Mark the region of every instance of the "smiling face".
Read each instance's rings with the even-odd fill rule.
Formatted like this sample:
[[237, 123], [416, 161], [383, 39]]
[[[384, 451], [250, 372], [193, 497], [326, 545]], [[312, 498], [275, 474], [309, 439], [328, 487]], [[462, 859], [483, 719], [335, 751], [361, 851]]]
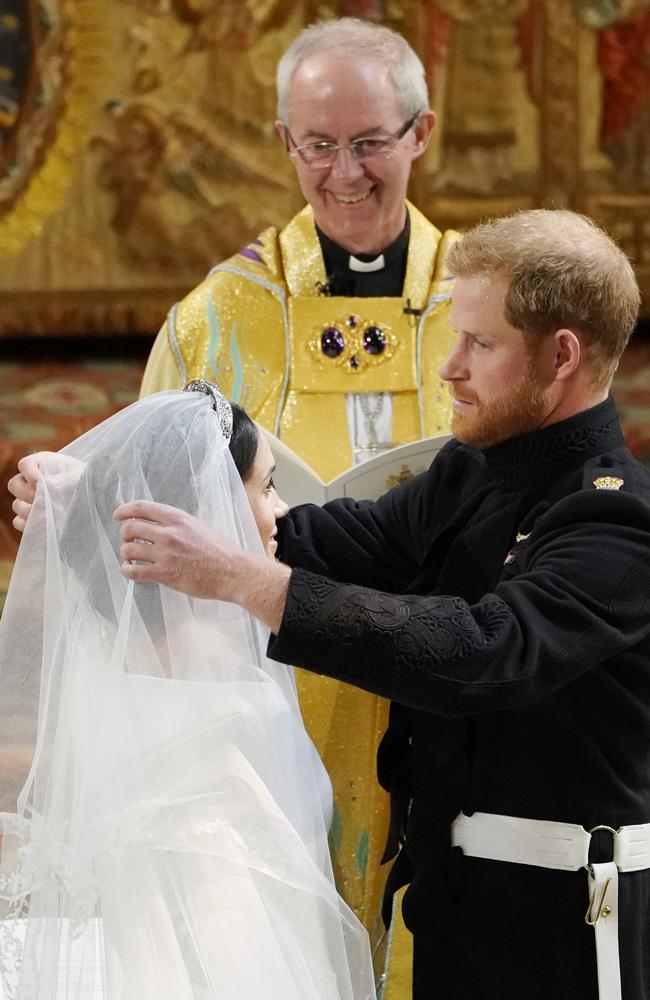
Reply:
[[270, 558], [274, 558], [277, 548], [277, 519], [285, 516], [289, 509], [287, 504], [278, 496], [273, 483], [273, 476], [276, 464], [267, 440], [258, 432], [258, 444], [254, 463], [250, 473], [244, 482], [244, 486], [265, 551]]
[[[348, 149], [340, 149], [331, 166], [314, 169], [297, 156], [294, 161], [302, 192], [313, 209], [317, 224], [333, 240], [353, 253], [379, 253], [399, 235], [405, 223], [405, 199], [412, 161], [425, 150], [435, 117], [429, 112], [422, 115], [391, 152], [365, 161], [354, 160]], [[306, 57], [295, 70], [291, 87], [289, 131], [296, 146], [321, 140], [342, 144], [364, 137], [395, 134], [406, 123], [386, 68], [374, 59], [361, 57], [353, 61], [334, 52], [318, 52]], [[275, 122], [281, 138], [286, 141], [286, 130], [282, 122]]]
[[456, 278], [452, 295], [451, 321], [457, 332], [456, 343], [440, 370], [441, 377], [449, 383], [453, 401], [452, 432], [460, 441], [482, 448], [535, 430], [545, 425], [551, 411], [550, 380], [543, 377], [550, 371], [553, 339], [541, 337], [532, 353], [530, 343], [521, 331], [511, 326], [504, 317], [504, 302], [508, 282], [493, 275], [483, 274]]

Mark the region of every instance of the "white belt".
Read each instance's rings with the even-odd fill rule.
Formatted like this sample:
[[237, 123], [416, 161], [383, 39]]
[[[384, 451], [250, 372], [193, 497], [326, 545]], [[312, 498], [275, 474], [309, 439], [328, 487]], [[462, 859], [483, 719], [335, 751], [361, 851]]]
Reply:
[[[452, 824], [451, 831], [452, 846], [459, 846], [467, 856], [572, 871], [587, 869], [589, 902], [585, 920], [595, 929], [599, 993], [600, 1000], [622, 1000], [618, 938], [618, 873], [650, 868], [650, 824], [624, 826], [616, 830], [606, 826], [598, 826], [589, 831], [576, 824], [535, 820], [477, 812], [470, 816], [460, 813]], [[613, 839], [613, 860], [605, 863], [590, 864], [588, 859], [591, 834], [600, 829], [609, 830]]]

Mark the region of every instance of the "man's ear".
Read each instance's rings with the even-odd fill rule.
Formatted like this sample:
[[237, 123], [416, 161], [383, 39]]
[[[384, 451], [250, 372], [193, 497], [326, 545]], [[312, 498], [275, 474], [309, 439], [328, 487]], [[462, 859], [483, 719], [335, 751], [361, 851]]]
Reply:
[[436, 116], [434, 112], [429, 110], [420, 114], [417, 121], [414, 126], [415, 142], [413, 153], [413, 159], [419, 157], [426, 150], [430, 136], [436, 123]]
[[280, 119], [276, 119], [274, 123], [276, 131], [278, 134], [283, 144], [283, 145], [287, 146], [288, 141], [286, 133], [286, 126], [284, 122]]
[[570, 377], [579, 367], [582, 355], [582, 346], [579, 338], [571, 329], [563, 328], [554, 332], [552, 340], [551, 357], [554, 379], [558, 381], [563, 381]]

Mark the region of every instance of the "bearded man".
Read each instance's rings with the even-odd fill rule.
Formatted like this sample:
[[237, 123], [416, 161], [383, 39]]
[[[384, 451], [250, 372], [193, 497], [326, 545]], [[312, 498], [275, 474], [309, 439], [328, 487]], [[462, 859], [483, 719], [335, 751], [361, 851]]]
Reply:
[[416, 999], [647, 1000], [650, 995], [650, 910], [650, 472], [626, 451], [609, 385], [638, 313], [639, 293], [630, 263], [609, 237], [588, 220], [569, 212], [536, 210], [489, 222], [470, 231], [452, 250], [449, 264], [456, 274], [451, 315], [457, 339], [439, 374], [452, 388], [454, 437], [427, 472], [370, 503], [335, 502], [291, 510], [279, 530], [281, 563], [269, 564], [215, 537], [195, 519], [171, 508], [140, 501], [121, 507], [124, 574], [133, 580], [162, 582], [196, 596], [236, 601], [266, 622], [272, 631], [269, 654], [393, 699], [391, 719], [379, 756], [380, 776], [393, 797], [391, 889], [408, 882], [403, 915], [415, 938], [414, 995]]

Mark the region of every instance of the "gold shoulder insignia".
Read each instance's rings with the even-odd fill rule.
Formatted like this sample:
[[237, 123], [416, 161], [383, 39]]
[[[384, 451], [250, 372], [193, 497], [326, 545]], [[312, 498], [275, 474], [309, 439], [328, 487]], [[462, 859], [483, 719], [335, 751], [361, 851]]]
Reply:
[[596, 489], [612, 490], [618, 490], [623, 486], [624, 482], [622, 478], [614, 476], [599, 476], [593, 482], [593, 484]]

